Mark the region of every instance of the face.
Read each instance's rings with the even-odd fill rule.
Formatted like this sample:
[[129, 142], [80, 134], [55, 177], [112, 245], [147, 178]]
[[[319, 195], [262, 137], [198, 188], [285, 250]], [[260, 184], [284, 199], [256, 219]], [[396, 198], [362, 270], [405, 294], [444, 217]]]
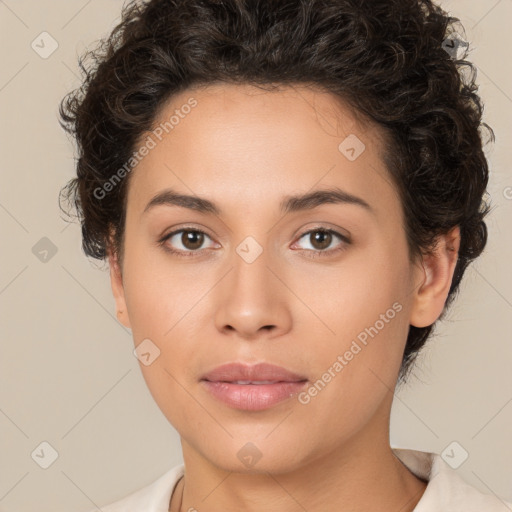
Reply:
[[[382, 138], [377, 128], [359, 121], [349, 109], [327, 93], [297, 87], [268, 92], [246, 85], [218, 85], [183, 92], [166, 104], [155, 123], [156, 129], [140, 138], [150, 148], [132, 172], [128, 189], [122, 275], [112, 257], [112, 284], [122, 322], [132, 329], [135, 346], [146, 347], [141, 369], [151, 394], [190, 452], [230, 471], [243, 471], [240, 455], [253, 449], [261, 455], [256, 470], [283, 471], [356, 444], [355, 439], [385, 439], [387, 418], [410, 322], [424, 310], [417, 293], [426, 274], [409, 260], [400, 200], [382, 160]], [[233, 406], [213, 395], [202, 378], [217, 366], [231, 362], [250, 364], [265, 362], [280, 366], [308, 380], [291, 388], [286, 398], [250, 408]], [[173, 200], [171, 193], [203, 199], [209, 203]]]

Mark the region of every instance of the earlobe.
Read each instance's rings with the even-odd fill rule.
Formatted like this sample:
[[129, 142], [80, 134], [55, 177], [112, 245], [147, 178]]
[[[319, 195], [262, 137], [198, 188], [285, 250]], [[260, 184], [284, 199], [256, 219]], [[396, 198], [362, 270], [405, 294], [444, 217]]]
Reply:
[[108, 255], [108, 259], [110, 271], [110, 277], [112, 292], [114, 297], [117, 310], [116, 315], [119, 321], [127, 328], [131, 328], [129, 317], [126, 305], [122, 273], [117, 254], [116, 254], [109, 248]]
[[423, 256], [415, 276], [415, 282], [414, 299], [411, 311], [410, 324], [416, 327], [426, 327], [432, 325], [442, 313], [451, 285], [458, 258], [458, 253], [460, 245], [460, 230], [458, 225], [445, 235], [440, 235], [437, 240], [437, 244], [433, 251], [427, 255]]

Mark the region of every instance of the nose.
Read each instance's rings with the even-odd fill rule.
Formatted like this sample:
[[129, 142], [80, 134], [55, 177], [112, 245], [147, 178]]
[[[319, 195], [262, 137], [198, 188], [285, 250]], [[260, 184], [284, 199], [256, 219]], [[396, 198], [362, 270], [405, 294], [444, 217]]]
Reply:
[[287, 280], [279, 276], [279, 271], [270, 260], [265, 249], [254, 261], [248, 262], [236, 252], [232, 259], [231, 271], [227, 274], [218, 287], [215, 299], [215, 321], [216, 327], [220, 332], [248, 340], [252, 340], [262, 336], [269, 337], [276, 337], [285, 333], [291, 329], [292, 320], [289, 305], [289, 291], [283, 283]]

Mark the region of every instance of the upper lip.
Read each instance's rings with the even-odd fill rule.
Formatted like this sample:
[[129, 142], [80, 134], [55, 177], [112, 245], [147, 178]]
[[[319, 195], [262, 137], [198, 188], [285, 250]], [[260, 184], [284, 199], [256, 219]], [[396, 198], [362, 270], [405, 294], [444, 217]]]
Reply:
[[267, 363], [260, 363], [252, 365], [234, 362], [221, 365], [204, 375], [201, 380], [230, 382], [242, 380], [249, 381], [264, 381], [287, 382], [296, 382], [308, 380], [307, 378], [279, 366]]

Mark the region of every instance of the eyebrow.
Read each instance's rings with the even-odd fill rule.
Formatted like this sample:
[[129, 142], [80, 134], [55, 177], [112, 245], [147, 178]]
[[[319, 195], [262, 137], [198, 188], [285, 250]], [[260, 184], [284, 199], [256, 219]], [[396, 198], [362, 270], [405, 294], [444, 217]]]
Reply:
[[370, 212], [374, 212], [373, 208], [366, 201], [359, 197], [335, 187], [327, 189], [322, 189], [300, 195], [286, 196], [279, 206], [283, 214], [291, 212], [313, 209], [324, 204], [332, 203], [337, 204], [346, 204], [359, 206]]
[[[280, 211], [284, 214], [300, 211], [313, 209], [322, 205], [330, 203], [339, 204], [347, 204], [359, 206], [370, 212], [374, 213], [373, 209], [366, 201], [359, 197], [351, 194], [336, 187], [317, 190], [303, 194], [286, 196], [280, 203]], [[166, 189], [153, 197], [146, 206], [143, 213], [148, 211], [157, 205], [177, 206], [193, 210], [202, 213], [220, 215], [222, 210], [210, 200], [196, 196], [182, 194], [170, 189]]]

